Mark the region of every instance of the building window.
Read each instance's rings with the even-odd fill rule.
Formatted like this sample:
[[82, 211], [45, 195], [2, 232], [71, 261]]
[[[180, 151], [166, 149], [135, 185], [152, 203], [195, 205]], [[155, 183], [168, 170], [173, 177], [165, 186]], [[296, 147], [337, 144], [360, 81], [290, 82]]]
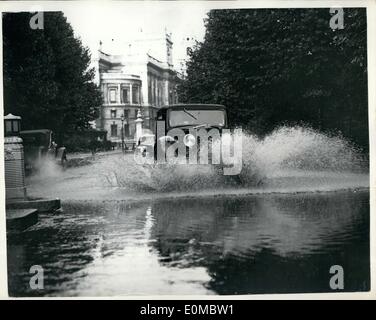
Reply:
[[162, 98], [161, 93], [162, 89], [161, 91], [161, 84], [159, 81], [157, 89], [157, 104], [159, 107], [162, 103], [161, 102]]
[[122, 97], [122, 103], [127, 104], [129, 104], [130, 100], [129, 102], [129, 88], [126, 87], [122, 88], [122, 90], [121, 99]]
[[132, 100], [133, 104], [138, 104], [139, 102], [139, 87], [137, 86], [133, 86], [132, 89]]
[[111, 88], [109, 91], [109, 99], [110, 103], [116, 103], [116, 90], [115, 88]]
[[128, 109], [124, 109], [124, 113], [123, 113], [125, 121], [129, 121], [129, 110]]
[[154, 93], [153, 91], [154, 96], [153, 101], [154, 99], [154, 104], [157, 105], [158, 103], [158, 80], [156, 79], [154, 79]]
[[152, 104], [152, 86], [150, 76], [148, 78], [148, 98], [149, 104]]
[[117, 135], [117, 126], [116, 124], [112, 124], [111, 127], [111, 137], [117, 137], [118, 133]]
[[111, 112], [111, 118], [116, 118], [117, 114], [117, 113], [116, 109], [112, 109]]
[[130, 134], [129, 131], [129, 124], [125, 123], [127, 124], [124, 124], [124, 136], [128, 138]]

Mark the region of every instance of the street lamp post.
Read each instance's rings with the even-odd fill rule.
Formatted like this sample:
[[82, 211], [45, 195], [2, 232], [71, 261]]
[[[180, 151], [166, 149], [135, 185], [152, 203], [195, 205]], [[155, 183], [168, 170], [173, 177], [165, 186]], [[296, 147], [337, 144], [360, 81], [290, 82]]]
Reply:
[[124, 137], [124, 123], [125, 117], [124, 119], [124, 114], [122, 114], [121, 117], [121, 132], [122, 146], [122, 150], [123, 154], [125, 152]]

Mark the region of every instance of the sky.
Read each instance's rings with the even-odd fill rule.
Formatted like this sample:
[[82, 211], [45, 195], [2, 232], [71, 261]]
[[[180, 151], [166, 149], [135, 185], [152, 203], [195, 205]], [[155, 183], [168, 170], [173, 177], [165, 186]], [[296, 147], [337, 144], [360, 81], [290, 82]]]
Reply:
[[70, 6], [62, 10], [73, 28], [76, 36], [80, 37], [84, 45], [89, 47], [92, 53], [98, 49], [100, 39], [104, 42], [109, 41], [112, 39], [123, 41], [132, 38], [138, 32], [163, 34], [166, 30], [172, 33], [174, 65], [179, 68], [180, 62], [186, 58], [186, 48], [194, 43], [194, 40], [202, 41], [205, 33], [204, 20], [207, 13], [210, 9], [207, 2], [185, 3], [184, 4], [163, 2], [154, 3], [146, 2], [111, 2], [111, 5], [102, 2], [93, 4], [87, 3], [83, 6]]

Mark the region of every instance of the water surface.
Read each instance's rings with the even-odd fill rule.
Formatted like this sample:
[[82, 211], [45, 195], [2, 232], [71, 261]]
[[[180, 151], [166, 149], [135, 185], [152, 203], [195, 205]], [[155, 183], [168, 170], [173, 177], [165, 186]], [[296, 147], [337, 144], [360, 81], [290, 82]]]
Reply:
[[[344, 269], [344, 291], [368, 291], [370, 285], [369, 232], [369, 172], [367, 159], [357, 148], [341, 137], [329, 135], [304, 127], [281, 127], [262, 138], [244, 132], [242, 154], [243, 165], [239, 181], [220, 174], [210, 166], [142, 166], [135, 163], [132, 154], [111, 155], [96, 159], [92, 165], [60, 171], [53, 167], [27, 179], [28, 194], [32, 197], [60, 197], [64, 211], [56, 214], [41, 214], [37, 224], [21, 233], [8, 233], [9, 292], [15, 296], [82, 296], [158, 294], [171, 295], [329, 292], [330, 266], [339, 265]], [[44, 267], [44, 290], [32, 291], [29, 285], [30, 276], [29, 271], [32, 264]]]
[[[55, 214], [41, 214], [38, 224], [20, 233], [8, 233], [9, 294], [13, 296], [84, 296], [162, 294], [241, 294], [264, 293], [331, 292], [329, 285], [329, 270], [332, 265], [340, 265], [344, 268], [345, 280], [345, 291], [368, 291], [370, 285], [369, 256], [369, 191], [354, 191], [287, 194], [259, 194], [243, 196], [181, 197], [174, 199], [148, 199], [141, 202], [119, 201], [70, 201], [64, 203], [63, 212]], [[43, 265], [45, 278], [43, 290], [30, 290], [29, 285], [30, 275], [29, 270], [32, 265]]]

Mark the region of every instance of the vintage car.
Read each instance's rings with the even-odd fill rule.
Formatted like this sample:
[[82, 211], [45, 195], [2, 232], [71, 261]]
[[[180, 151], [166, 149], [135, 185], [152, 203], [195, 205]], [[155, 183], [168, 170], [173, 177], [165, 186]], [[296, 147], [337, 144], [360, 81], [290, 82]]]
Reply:
[[[227, 115], [225, 106], [213, 104], [177, 104], [163, 107], [158, 110], [156, 116], [152, 130], [153, 134], [149, 133], [140, 137], [137, 144], [136, 153], [146, 156], [147, 152], [150, 152], [150, 145], [154, 145], [154, 158], [157, 159], [158, 149], [164, 152], [168, 146], [176, 142], [176, 138], [172, 137], [168, 134], [173, 129], [179, 129], [184, 135], [184, 143], [187, 147], [186, 156], [189, 157], [189, 150], [194, 144], [199, 142], [195, 140], [194, 136], [188, 133], [204, 129], [209, 130], [214, 128], [218, 129], [219, 134], [224, 129], [228, 127]], [[210, 137], [209, 144], [213, 143]]]
[[67, 160], [66, 149], [65, 147], [60, 147], [54, 142], [53, 137], [53, 132], [48, 129], [41, 129], [37, 130], [29, 130], [21, 131], [20, 136], [23, 141], [24, 150], [25, 168], [27, 172], [38, 170], [42, 170], [47, 161], [51, 160], [64, 168], [65, 168]]

